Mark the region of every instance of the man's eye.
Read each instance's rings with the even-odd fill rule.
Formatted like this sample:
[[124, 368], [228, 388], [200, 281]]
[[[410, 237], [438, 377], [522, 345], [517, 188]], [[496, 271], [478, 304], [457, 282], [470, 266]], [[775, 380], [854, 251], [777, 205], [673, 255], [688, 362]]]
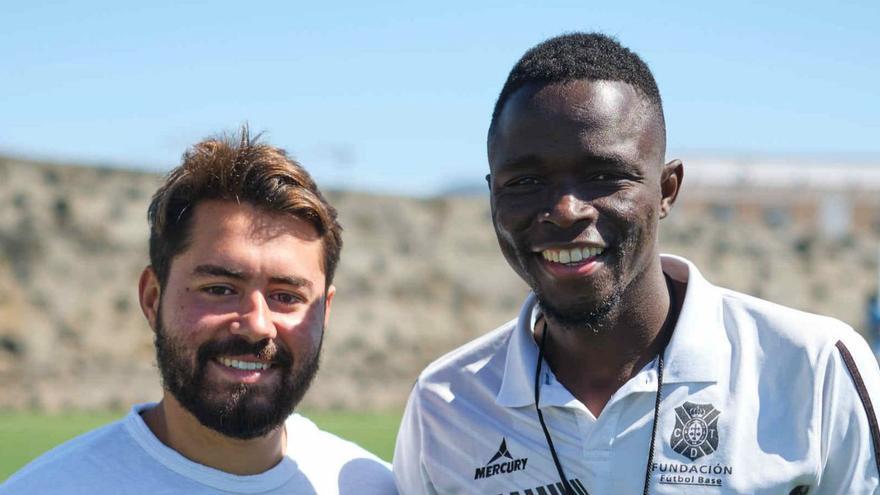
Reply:
[[209, 286], [202, 289], [202, 291], [210, 295], [219, 296], [223, 296], [230, 295], [234, 294], [233, 290], [229, 287], [225, 286]]
[[529, 176], [525, 177], [521, 177], [510, 180], [505, 185], [509, 187], [524, 186], [531, 186], [540, 184], [540, 180], [536, 177]]
[[279, 302], [283, 304], [295, 304], [299, 302], [302, 302], [302, 298], [295, 294], [289, 293], [277, 293], [272, 295], [272, 298]]
[[616, 181], [625, 180], [628, 176], [617, 173], [597, 173], [591, 177], [591, 180], [596, 181]]

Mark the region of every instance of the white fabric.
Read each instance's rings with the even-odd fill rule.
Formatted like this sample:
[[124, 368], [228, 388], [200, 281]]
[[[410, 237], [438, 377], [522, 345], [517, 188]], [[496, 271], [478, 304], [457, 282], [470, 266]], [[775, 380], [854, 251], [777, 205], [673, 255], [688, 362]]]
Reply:
[[281, 462], [264, 473], [246, 476], [233, 475], [191, 461], [159, 441], [144, 422], [139, 413], [155, 404], [143, 404], [134, 407], [125, 418], [66, 442], [30, 463], [0, 486], [1, 495], [38, 494], [151, 494], [289, 494], [392, 494], [396, 492], [389, 465], [356, 445], [319, 429], [309, 420], [297, 414], [292, 415], [286, 423], [288, 440], [287, 453]]
[[[836, 345], [841, 340], [853, 354], [876, 409], [880, 404], [880, 370], [867, 344], [854, 330], [837, 320], [794, 310], [708, 284], [693, 265], [684, 259], [663, 255], [664, 272], [688, 285], [680, 316], [664, 358], [664, 380], [650, 493], [847, 494], [880, 494], [867, 416]], [[487, 494], [562, 493], [558, 475], [534, 408], [534, 380], [538, 351], [531, 332], [537, 308], [533, 295], [523, 305], [519, 318], [439, 359], [421, 374], [410, 397], [398, 437], [393, 464], [399, 491], [405, 494]], [[597, 419], [559, 383], [544, 363], [540, 404], [562, 465], [576, 492], [596, 495], [643, 493], [658, 377], [655, 359], [615, 393]], [[694, 446], [688, 447], [677, 426], [682, 426]], [[804, 484], [810, 491], [791, 491]], [[684, 403], [703, 405], [699, 411]], [[683, 453], [673, 449], [674, 440]]]

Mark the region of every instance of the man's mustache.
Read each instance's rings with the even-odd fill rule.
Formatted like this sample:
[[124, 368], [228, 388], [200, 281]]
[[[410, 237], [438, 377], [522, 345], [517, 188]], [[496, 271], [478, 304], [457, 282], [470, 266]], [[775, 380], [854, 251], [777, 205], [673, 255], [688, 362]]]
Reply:
[[210, 341], [201, 345], [197, 353], [198, 363], [203, 367], [208, 361], [218, 357], [234, 355], [236, 356], [251, 355], [262, 361], [268, 362], [276, 366], [288, 368], [293, 365], [293, 356], [287, 349], [276, 344], [274, 340], [266, 339], [256, 342], [250, 342], [240, 337], [234, 337], [218, 341]]

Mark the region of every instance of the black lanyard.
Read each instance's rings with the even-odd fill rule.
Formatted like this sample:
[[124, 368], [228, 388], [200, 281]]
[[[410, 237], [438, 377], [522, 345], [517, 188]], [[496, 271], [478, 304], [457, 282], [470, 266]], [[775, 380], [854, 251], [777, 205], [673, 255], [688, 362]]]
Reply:
[[[535, 408], [557, 471], [565, 491], [565, 495], [578, 495], [571, 486], [565, 474], [552, 440], [549, 430], [546, 424], [541, 410], [539, 406], [540, 392], [540, 375], [548, 330], [545, 324], [541, 338], [535, 374]], [[644, 484], [644, 495], [649, 495], [651, 468], [654, 456], [656, 431], [659, 416], [663, 382], [664, 354], [668, 343], [668, 338], [658, 354], [658, 387], [655, 400], [653, 419]], [[665, 280], [669, 294], [670, 305], [666, 325], [674, 327], [677, 317], [674, 313], [677, 309], [677, 300], [669, 277], [664, 273]]]

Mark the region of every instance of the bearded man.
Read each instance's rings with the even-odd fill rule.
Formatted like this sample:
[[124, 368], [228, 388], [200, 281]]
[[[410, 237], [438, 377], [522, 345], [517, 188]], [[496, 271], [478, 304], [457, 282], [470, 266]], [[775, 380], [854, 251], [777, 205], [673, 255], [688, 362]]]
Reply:
[[316, 374], [323, 335], [335, 293], [332, 283], [343, 240], [334, 208], [327, 202], [308, 173], [282, 150], [251, 140], [245, 127], [238, 139], [209, 139], [193, 146], [156, 192], [149, 207], [150, 265], [143, 271], [138, 285], [141, 308], [155, 334], [156, 354], [164, 391], [160, 403], [136, 405], [123, 419], [65, 443], [29, 464], [0, 487], [1, 494], [142, 494], [146, 493], [373, 494], [396, 493], [388, 464], [359, 447], [323, 431], [294, 411]]

